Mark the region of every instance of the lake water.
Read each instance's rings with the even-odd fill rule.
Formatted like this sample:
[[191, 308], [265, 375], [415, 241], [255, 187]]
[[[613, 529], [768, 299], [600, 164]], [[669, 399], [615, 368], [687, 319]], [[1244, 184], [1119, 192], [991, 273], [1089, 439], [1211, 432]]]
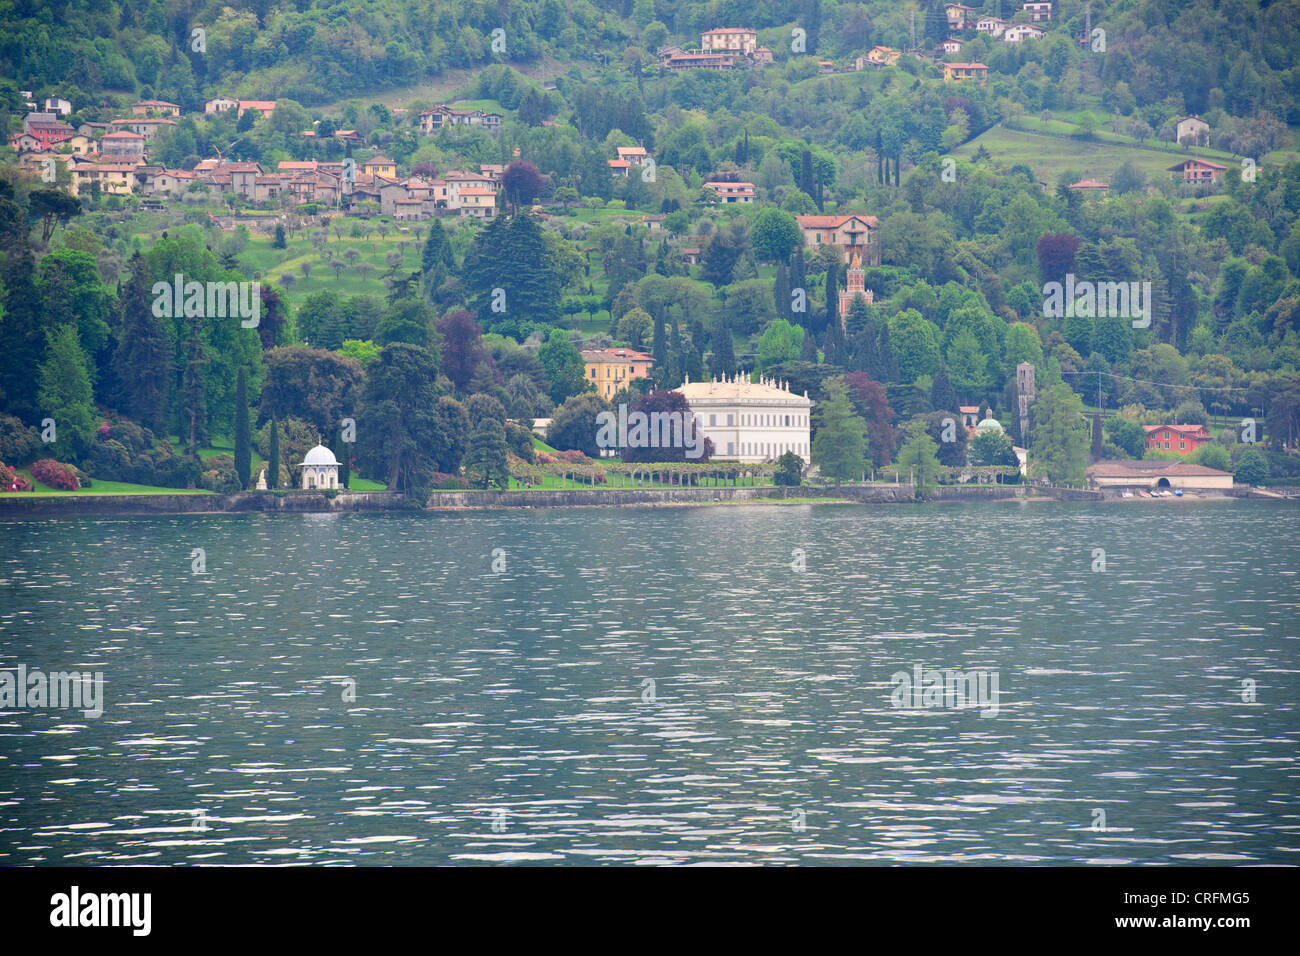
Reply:
[[[235, 515], [0, 522], [0, 667], [103, 673], [103, 716], [46, 708], [0, 709], [0, 864], [951, 863], [1300, 863], [1300, 619], [1300, 510], [1267, 502], [1160, 502], [1099, 504], [997, 503], [963, 506], [727, 506], [404, 515]], [[921, 665], [997, 676], [997, 708], [895, 707], [893, 675]], [[207, 571], [192, 573], [200, 547]]]

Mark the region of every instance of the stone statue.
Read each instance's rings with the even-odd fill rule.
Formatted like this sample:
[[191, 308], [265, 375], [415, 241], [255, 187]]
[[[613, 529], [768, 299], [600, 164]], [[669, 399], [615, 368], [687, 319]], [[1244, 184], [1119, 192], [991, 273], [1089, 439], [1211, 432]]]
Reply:
[[256, 484], [256, 490], [268, 490], [266, 479], [266, 470], [264, 466], [261, 471]]

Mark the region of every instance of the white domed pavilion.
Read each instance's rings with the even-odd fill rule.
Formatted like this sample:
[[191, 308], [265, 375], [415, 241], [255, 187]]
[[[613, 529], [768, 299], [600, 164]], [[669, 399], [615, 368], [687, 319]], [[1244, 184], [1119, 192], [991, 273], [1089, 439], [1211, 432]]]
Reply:
[[980, 421], [976, 426], [976, 432], [994, 430], [1000, 432], [1005, 431], [998, 421], [991, 416]]
[[338, 488], [338, 471], [340, 464], [331, 450], [323, 445], [317, 445], [308, 452], [302, 464], [302, 489], [315, 489]]

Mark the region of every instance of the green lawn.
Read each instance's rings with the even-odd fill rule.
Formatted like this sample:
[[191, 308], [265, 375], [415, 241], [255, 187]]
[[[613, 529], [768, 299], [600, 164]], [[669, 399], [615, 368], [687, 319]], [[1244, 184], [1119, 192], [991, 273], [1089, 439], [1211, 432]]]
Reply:
[[134, 484], [124, 482], [104, 481], [95, 479], [92, 486], [75, 491], [67, 491], [52, 488], [36, 480], [31, 474], [29, 469], [17, 469], [16, 472], [25, 475], [31, 482], [33, 491], [28, 493], [18, 492], [13, 494], [44, 496], [111, 495], [182, 494], [199, 494], [204, 495], [213, 493], [202, 489], [182, 489]]
[[[1089, 142], [1057, 138], [996, 126], [954, 150], [954, 155], [968, 161], [982, 145], [999, 165], [1025, 164], [1033, 169], [1038, 178], [1054, 188], [1057, 178], [1067, 170], [1078, 172], [1082, 177], [1108, 182], [1122, 164], [1130, 160], [1151, 179], [1170, 176], [1166, 168], [1192, 155], [1181, 149], [1155, 151], [1133, 147], [1134, 140], [1109, 134], [1111, 141], [1100, 137]], [[1224, 165], [1233, 165], [1231, 158], [1217, 152], [1203, 150], [1198, 153]], [[1021, 119], [1025, 125], [1031, 125], [1031, 120]]]

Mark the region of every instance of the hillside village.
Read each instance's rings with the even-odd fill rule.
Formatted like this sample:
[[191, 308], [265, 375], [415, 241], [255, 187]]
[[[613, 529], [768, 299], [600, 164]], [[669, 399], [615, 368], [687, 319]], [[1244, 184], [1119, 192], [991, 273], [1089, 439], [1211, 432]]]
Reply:
[[[828, 57], [805, 26], [712, 24], [689, 36], [647, 19], [620, 59], [534, 81], [501, 62], [474, 71], [456, 96], [433, 97], [418, 83], [400, 105], [375, 97], [313, 110], [269, 87], [246, 99], [218, 83], [178, 104], [151, 86], [88, 101], [55, 84], [14, 90], [2, 200], [8, 207], [0, 282], [6, 364], [0, 387], [0, 481], [10, 490], [128, 485], [216, 490], [273, 489], [349, 486], [424, 495], [434, 488], [743, 482], [905, 482], [911, 485], [1028, 482], [1140, 494], [1163, 488], [1211, 495], [1300, 480], [1300, 170], [1293, 130], [1260, 103], [1231, 114], [1225, 93], [1188, 98], [1110, 76], [1103, 5], [1034, 3], [918, 6], [895, 34], [842, 20], [861, 44]], [[251, 327], [202, 306], [157, 315], [156, 286], [181, 276], [207, 285], [252, 284], [258, 312]], [[665, 425], [639, 441], [624, 423], [614, 448], [597, 440], [599, 417], [625, 407]], [[832, 136], [790, 135], [819, 121], [795, 89], [840, 105], [847, 118]], [[1048, 287], [1076, 279], [1096, 295], [1055, 316], [1045, 305]], [[729, 112], [730, 95], [780, 89], [788, 103]], [[998, 159], [1027, 143], [1052, 165]]]

